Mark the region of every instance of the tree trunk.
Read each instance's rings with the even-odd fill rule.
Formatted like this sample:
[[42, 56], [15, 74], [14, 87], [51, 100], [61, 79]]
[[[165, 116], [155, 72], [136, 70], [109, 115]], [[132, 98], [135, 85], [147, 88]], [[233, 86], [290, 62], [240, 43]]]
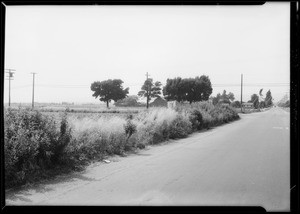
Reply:
[[107, 101], [107, 108], [109, 108], [109, 101]]
[[146, 106], [148, 110], [149, 107], [149, 95], [147, 95], [147, 105]]

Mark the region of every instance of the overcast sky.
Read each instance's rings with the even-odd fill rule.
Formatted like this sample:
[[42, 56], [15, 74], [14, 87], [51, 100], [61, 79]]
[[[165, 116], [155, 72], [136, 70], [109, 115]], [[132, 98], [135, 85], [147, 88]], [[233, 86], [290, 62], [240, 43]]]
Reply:
[[[290, 74], [289, 64], [290, 24], [289, 2], [269, 2], [262, 6], [10, 6], [6, 6], [5, 68], [16, 69], [14, 78], [11, 82], [11, 102], [31, 102], [32, 96], [32, 77], [31, 72], [36, 72], [35, 102], [79, 102], [100, 103], [92, 95], [90, 88], [91, 82], [117, 78], [124, 81], [124, 87], [130, 87], [129, 93], [133, 95], [137, 94], [146, 78], [147, 71], [155, 81], [160, 81], [165, 85], [167, 78], [181, 77], [186, 78], [204, 75], [208, 75], [213, 85], [213, 95], [221, 93], [224, 89], [235, 94], [236, 99], [240, 100], [240, 87], [241, 73], [244, 77], [243, 100], [248, 101], [252, 93], [258, 93], [262, 87], [264, 95], [270, 88], [275, 102], [284, 96], [289, 90]], [[8, 102], [8, 81], [5, 79], [4, 102]]]

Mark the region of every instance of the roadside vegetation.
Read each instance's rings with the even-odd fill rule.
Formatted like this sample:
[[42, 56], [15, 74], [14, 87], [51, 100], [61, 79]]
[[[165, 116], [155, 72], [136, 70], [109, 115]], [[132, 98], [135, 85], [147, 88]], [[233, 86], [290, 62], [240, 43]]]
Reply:
[[193, 132], [230, 122], [239, 118], [238, 114], [230, 106], [215, 105], [203, 101], [185, 105], [177, 105], [175, 109], [167, 108], [152, 108], [133, 114], [129, 111], [125, 117], [118, 114], [110, 114], [110, 116], [83, 116], [79, 117], [66, 111], [59, 115], [59, 119], [50, 114], [46, 114], [37, 110], [23, 109], [5, 109], [4, 114], [4, 126], [5, 142], [4, 146], [5, 162], [5, 187], [9, 188], [51, 177], [60, 173], [83, 169], [85, 165], [94, 160], [102, 160], [111, 155], [126, 155], [126, 153], [145, 148], [148, 145], [158, 144], [169, 139], [177, 139], [186, 137]]

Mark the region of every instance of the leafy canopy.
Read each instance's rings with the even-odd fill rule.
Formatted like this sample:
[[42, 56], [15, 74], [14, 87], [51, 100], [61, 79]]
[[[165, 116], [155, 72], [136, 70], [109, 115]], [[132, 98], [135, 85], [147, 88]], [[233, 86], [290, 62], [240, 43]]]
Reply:
[[216, 97], [213, 97], [213, 101], [212, 99], [214, 105], [222, 103], [226, 103], [230, 104], [235, 98], [233, 93], [231, 92], [230, 91], [227, 95], [226, 90], [223, 90], [222, 96], [219, 92]]
[[159, 97], [161, 93], [161, 83], [158, 81], [157, 81], [154, 83], [152, 78], [148, 78], [144, 83], [142, 87], [141, 86], [141, 91], [138, 92], [138, 96], [143, 97], [141, 96], [148, 97], [149, 102], [151, 99], [152, 98]]
[[268, 107], [273, 105], [273, 101], [271, 100], [273, 100], [272, 95], [270, 90], [268, 90], [266, 94], [265, 101], [265, 106]]
[[116, 101], [115, 102], [126, 97], [129, 92], [129, 88], [123, 89], [123, 85], [122, 87], [123, 81], [120, 79], [113, 79], [115, 80], [108, 79], [110, 80], [100, 81], [102, 82], [97, 81], [91, 84], [91, 90], [94, 92], [92, 96], [96, 97], [94, 98], [100, 97], [100, 101], [106, 102], [108, 108], [109, 103], [112, 100]]
[[183, 79], [179, 77], [172, 79], [167, 79], [166, 85], [163, 89], [163, 93], [166, 100], [175, 100], [179, 102], [183, 101], [187, 101], [191, 103], [204, 100], [208, 100], [209, 97], [212, 92], [212, 89], [210, 80], [208, 76], [203, 75], [200, 77], [198, 76], [194, 78], [185, 78]]
[[251, 98], [250, 102], [253, 103], [254, 108], [257, 109], [259, 106], [259, 96], [257, 94], [253, 94], [252, 96], [251, 94]]

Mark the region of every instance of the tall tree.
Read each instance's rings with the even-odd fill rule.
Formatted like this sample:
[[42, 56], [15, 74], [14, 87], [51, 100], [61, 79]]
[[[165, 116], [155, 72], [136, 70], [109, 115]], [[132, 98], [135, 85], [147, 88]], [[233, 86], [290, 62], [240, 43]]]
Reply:
[[265, 106], [268, 107], [273, 105], [272, 99], [273, 100], [271, 93], [271, 92], [269, 89], [266, 94], [265, 101]]
[[97, 81], [91, 84], [91, 90], [94, 92], [92, 96], [96, 97], [94, 98], [100, 97], [100, 101], [106, 102], [107, 106], [108, 109], [109, 107], [109, 102], [111, 102], [111, 100], [114, 100], [115, 102], [126, 97], [129, 92], [129, 88], [123, 89], [123, 81], [119, 79], [113, 79], [115, 80], [108, 79], [110, 80], [101, 81]]
[[141, 91], [138, 92], [138, 96], [142, 97], [146, 97], [147, 99], [147, 108], [149, 108], [149, 103], [151, 99], [152, 98], [159, 97], [161, 93], [161, 86], [162, 84], [158, 81], [157, 81], [154, 83], [152, 78], [148, 78], [144, 83], [142, 87], [141, 86]]
[[181, 102], [183, 100], [184, 94], [185, 92], [182, 90], [183, 88], [182, 78], [178, 77], [173, 79], [167, 79], [166, 84], [166, 85], [163, 89], [163, 94], [166, 100], [176, 100], [179, 102]]
[[236, 100], [237, 101], [233, 101], [230, 105], [235, 108], [240, 108], [241, 106], [241, 105], [240, 101]]
[[204, 75], [200, 76], [202, 77], [195, 77], [197, 85], [200, 86], [198, 91], [196, 87], [196, 91], [202, 92], [200, 94], [199, 92], [199, 97], [197, 97], [195, 101], [197, 101], [208, 100], [210, 95], [211, 95], [213, 90], [212, 87], [211, 82], [208, 76]]
[[251, 98], [250, 102], [253, 103], [254, 108], [257, 109], [259, 106], [259, 98], [257, 94], [253, 94], [251, 97]]
[[216, 96], [215, 98], [214, 96], [212, 100], [213, 104], [213, 105], [217, 105], [219, 102], [221, 98], [221, 94], [219, 92]]

